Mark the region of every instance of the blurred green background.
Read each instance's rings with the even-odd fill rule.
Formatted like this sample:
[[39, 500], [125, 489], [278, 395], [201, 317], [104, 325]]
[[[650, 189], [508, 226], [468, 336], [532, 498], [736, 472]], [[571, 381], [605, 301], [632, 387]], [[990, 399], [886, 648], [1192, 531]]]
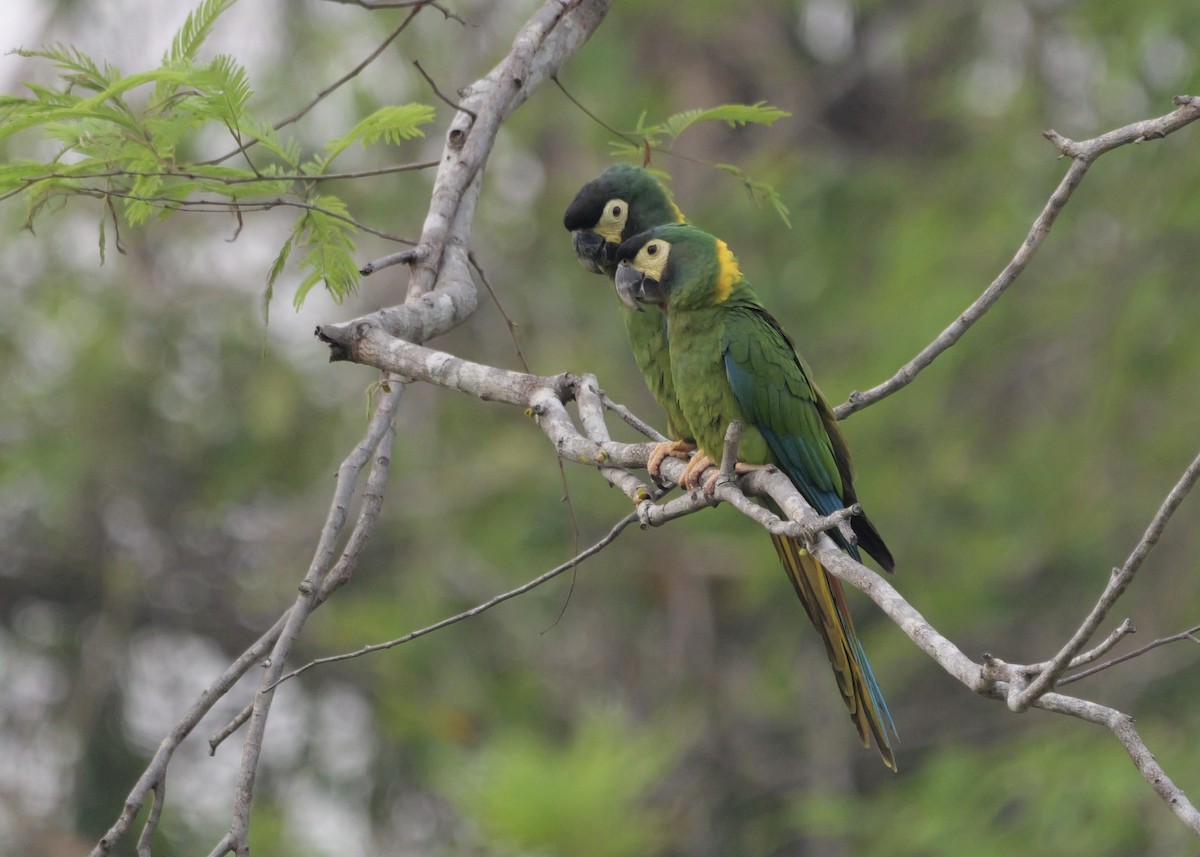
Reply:
[[[761, 531], [725, 507], [653, 532], [629, 531], [575, 574], [401, 649], [316, 670], [280, 689], [273, 707], [251, 831], [255, 855], [525, 855], [570, 856], [1194, 854], [1195, 840], [1150, 790], [1107, 730], [1035, 711], [1018, 717], [951, 681], [864, 598], [851, 594], [861, 632], [901, 733], [896, 776], [858, 745], [817, 642]], [[269, 327], [258, 312], [266, 271], [291, 222], [287, 213], [253, 215], [240, 234], [230, 216], [179, 216], [122, 234], [125, 255], [96, 253], [100, 201], [75, 201], [24, 231], [20, 201], [1, 207], [4, 298], [0, 332], [0, 854], [82, 855], [109, 825], [152, 750], [205, 685], [285, 608], [310, 559], [338, 463], [364, 430], [370, 369], [329, 363], [311, 328], [399, 301], [406, 281], [395, 267], [363, 281], [358, 298], [339, 307], [318, 291], [293, 314], [294, 270], [280, 281]], [[793, 218], [791, 230], [728, 177], [684, 158], [656, 157], [690, 219], [727, 239], [765, 302], [793, 335], [833, 403], [886, 378], [971, 302], [1011, 257], [1066, 168], [1040, 130], [1080, 139], [1171, 110], [1171, 95], [1200, 90], [1196, 3], [910, 2], [903, 1], [621, 2], [560, 77], [571, 93], [618, 128], [692, 107], [765, 100], [794, 114], [769, 129], [695, 128], [680, 140], [679, 152], [738, 164], [778, 189]], [[898, 589], [966, 653], [1028, 662], [1051, 656], [1087, 611], [1199, 445], [1200, 127], [1158, 142], [1118, 150], [1099, 160], [1028, 270], [994, 311], [909, 388], [845, 422], [865, 503], [896, 555]], [[406, 392], [385, 515], [353, 582], [313, 617], [299, 646], [305, 659], [400, 635], [516, 586], [576, 552], [557, 467], [544, 437], [519, 411], [420, 386]], [[560, 216], [577, 188], [608, 164], [608, 134], [547, 85], [506, 124], [488, 168], [473, 248], [514, 320], [534, 372], [594, 371], [612, 396], [661, 423], [626, 351], [607, 283], [577, 267]], [[445, 0], [467, 26], [428, 10], [370, 69], [312, 112], [295, 133], [314, 147], [384, 103], [436, 102], [439, 122], [423, 142], [347, 153], [347, 168], [437, 157], [450, 115], [411, 65], [418, 59], [446, 93], [475, 80], [503, 55], [535, 3]], [[231, 51], [249, 67], [261, 113], [285, 117], [368, 54], [404, 12], [262, 0], [242, 3], [221, 19], [206, 52]], [[1177, 644], [1070, 688], [1132, 715], [1169, 775], [1200, 798], [1196, 650]], [[156, 64], [191, 3], [44, 1], [11, 4], [5, 48], [71, 42], [128, 72]], [[205, 854], [228, 825], [238, 737], [209, 758], [205, 740], [247, 701], [246, 682], [208, 717], [173, 762], [157, 855]], [[1126, 649], [1197, 624], [1197, 500], [1188, 499], [1116, 613], [1140, 628]], [[425, 214], [431, 175], [407, 174], [336, 186], [361, 220], [415, 239]], [[433, 345], [472, 360], [520, 368], [501, 315], [483, 292], [475, 317]], [[583, 545], [603, 535], [630, 505], [587, 468], [566, 467]], [[47, 68], [11, 55], [0, 58], [3, 91], [47, 77]], [[362, 262], [395, 248], [363, 235]], [[0, 154], [9, 159], [40, 145], [20, 136]], [[210, 157], [229, 148], [216, 138], [196, 143]]]

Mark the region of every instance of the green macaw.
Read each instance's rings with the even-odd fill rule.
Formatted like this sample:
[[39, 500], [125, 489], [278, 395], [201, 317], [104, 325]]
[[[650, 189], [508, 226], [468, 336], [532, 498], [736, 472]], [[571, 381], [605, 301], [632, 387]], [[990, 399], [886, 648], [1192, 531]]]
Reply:
[[[657, 305], [664, 312], [670, 334], [669, 355], [677, 403], [702, 455], [691, 462], [682, 482], [689, 488], [704, 468], [721, 457], [727, 424], [736, 419], [744, 425], [738, 458], [747, 465], [776, 465], [821, 516], [857, 503], [849, 452], [834, 415], [793, 344], [744, 279], [727, 244], [688, 224], [657, 227], [626, 240], [618, 250], [615, 286], [624, 302]], [[853, 626], [841, 585], [797, 539], [773, 536], [776, 550], [805, 609], [823, 639], [845, 703], [866, 747], [872, 735], [886, 766], [897, 769], [888, 733], [896, 734], [894, 724]], [[838, 529], [828, 531], [834, 541], [858, 561], [860, 547], [889, 572], [895, 562], [876, 529], [864, 514], [849, 519], [857, 545]]]
[[[616, 269], [616, 251], [623, 240], [658, 225], [686, 222], [665, 187], [645, 169], [625, 164], [615, 164], [581, 188], [565, 212], [564, 225], [572, 234], [574, 250], [581, 264], [589, 271], [606, 275], [611, 281]], [[674, 443], [660, 446], [652, 457], [651, 474], [657, 476], [657, 464], [668, 454], [680, 456], [691, 449], [691, 434], [677, 404], [672, 381], [664, 316], [660, 313], [618, 301], [633, 356], [651, 393], [668, 416], [667, 433]]]

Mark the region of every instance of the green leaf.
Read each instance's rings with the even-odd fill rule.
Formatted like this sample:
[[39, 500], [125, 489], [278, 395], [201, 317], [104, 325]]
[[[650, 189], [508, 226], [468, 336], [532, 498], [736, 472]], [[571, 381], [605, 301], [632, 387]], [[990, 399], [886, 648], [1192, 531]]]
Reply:
[[419, 103], [383, 107], [358, 123], [350, 132], [327, 143], [325, 147], [326, 155], [320, 171], [339, 154], [355, 142], [359, 142], [364, 146], [378, 142], [381, 138], [392, 144], [425, 136], [420, 126], [429, 123], [434, 118], [435, 112], [432, 106]]
[[628, 134], [645, 140], [652, 146], [671, 145], [687, 129], [701, 122], [720, 121], [733, 128], [750, 124], [771, 125], [777, 120], [792, 114], [762, 102], [751, 105], [739, 104], [729, 104], [708, 108], [696, 108], [671, 115], [661, 123], [646, 126], [644, 113], [639, 116], [636, 127]]
[[103, 70], [86, 54], [74, 46], [66, 45], [57, 45], [39, 50], [16, 50], [12, 52], [22, 57], [47, 59], [67, 73], [62, 76], [73, 84], [95, 91], [101, 91], [112, 85], [121, 76], [118, 68], [106, 63]]
[[263, 146], [282, 160], [289, 167], [289, 171], [297, 172], [301, 154], [299, 142], [290, 138], [284, 143], [280, 138], [276, 129], [270, 125], [257, 119], [250, 115], [246, 115], [241, 118], [240, 129], [244, 136], [255, 138]]
[[137, 176], [128, 192], [132, 198], [125, 199], [125, 216], [128, 223], [133, 226], [141, 225], [154, 210], [156, 206], [150, 199], [158, 196], [163, 184], [162, 176], [157, 174]]
[[32, 231], [34, 222], [48, 203], [56, 199], [60, 200], [78, 192], [81, 183], [71, 179], [54, 178], [42, 181], [34, 185], [26, 192], [25, 197], [27, 208], [27, 219], [24, 227]]
[[618, 140], [610, 141], [610, 153], [615, 158], [639, 158], [642, 153], [642, 146], [622, 139]]
[[67, 106], [47, 105], [37, 102], [36, 106], [8, 118], [0, 128], [0, 138], [7, 137], [25, 129], [55, 122], [74, 122], [90, 119], [112, 123], [135, 132], [142, 131], [139, 125], [126, 111], [106, 105], [96, 105], [80, 102], [76, 105]]
[[106, 260], [106, 226], [107, 208], [102, 207], [99, 222], [98, 237], [100, 264], [103, 268]]
[[335, 195], [316, 195], [311, 202], [316, 208], [308, 210], [298, 221], [294, 234], [299, 236], [298, 242], [307, 250], [299, 265], [308, 272], [298, 287], [293, 303], [298, 310], [313, 286], [322, 281], [335, 302], [340, 302], [356, 290], [359, 274], [354, 259], [353, 226], [349, 221], [349, 212], [344, 202]]
[[725, 163], [715, 163], [714, 167], [735, 177], [742, 182], [755, 202], [760, 204], [765, 202], [771, 206], [787, 227], [791, 229], [790, 213], [777, 191], [772, 185], [752, 179], [738, 166]]
[[235, 0], [206, 0], [189, 14], [182, 28], [175, 34], [170, 51], [164, 58], [164, 64], [172, 64], [194, 60], [199, 48], [210, 33], [218, 17], [234, 4]]
[[80, 103], [81, 108], [92, 108], [109, 101], [119, 102], [119, 96], [129, 91], [150, 83], [162, 83], [178, 85], [187, 84], [191, 76], [187, 71], [170, 68], [159, 68], [123, 77], [111, 83], [108, 87]]
[[759, 102], [753, 105], [729, 104], [706, 109], [695, 109], [672, 115], [661, 126], [662, 130], [673, 139], [678, 137], [684, 130], [700, 122], [711, 121], [724, 121], [729, 127], [734, 128], [752, 123], [769, 126], [779, 119], [790, 116], [789, 112], [778, 109], [763, 102]]
[[270, 303], [273, 297], [274, 285], [284, 268], [292, 250], [297, 235], [294, 231], [285, 241], [269, 270], [262, 302], [262, 310], [264, 323], [269, 323], [269, 311]]
[[[232, 56], [222, 54], [190, 76], [190, 83], [203, 93], [203, 98], [198, 100], [203, 105], [204, 114], [238, 128], [242, 122], [242, 117], [252, 92], [246, 71]], [[189, 109], [195, 109], [194, 105], [188, 104]]]

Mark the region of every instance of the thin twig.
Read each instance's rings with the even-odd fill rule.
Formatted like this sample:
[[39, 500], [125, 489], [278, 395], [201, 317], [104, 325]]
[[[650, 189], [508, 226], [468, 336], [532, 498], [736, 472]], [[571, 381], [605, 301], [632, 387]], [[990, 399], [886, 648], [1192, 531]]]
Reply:
[[476, 272], [504, 321], [506, 325], [519, 361], [525, 372], [531, 372], [529, 365], [522, 351], [518, 334], [518, 325], [513, 321], [478, 261], [473, 251], [468, 251], [468, 260]]
[[[1127, 618], [1104, 639], [1099, 645], [1071, 659], [1069, 669], [1075, 669], [1084, 666], [1097, 660], [1109, 651], [1121, 640], [1126, 636], [1136, 632], [1136, 626]], [[1030, 677], [1049, 668], [1050, 661], [1018, 665], [1021, 672]]]
[[[587, 439], [602, 445], [611, 442], [611, 436], [604, 420], [604, 408], [599, 383], [594, 375], [587, 374], [577, 383], [574, 392], [580, 421]], [[602, 477], [620, 490], [635, 503], [656, 499], [663, 494], [649, 487], [623, 467], [600, 467], [599, 471]], [[639, 522], [644, 529], [646, 524], [641, 523], [639, 515]], [[564, 459], [559, 455], [560, 462]]]
[[413, 64], [433, 90], [439, 99], [452, 108], [467, 114], [474, 120], [477, 120], [478, 114], [474, 111], [463, 106], [444, 95], [438, 87], [432, 78], [421, 65], [419, 61], [414, 60]]
[[1071, 660], [1087, 643], [1111, 608], [1129, 585], [1148, 554], [1157, 543], [1169, 520], [1200, 477], [1200, 454], [1185, 470], [1160, 507], [1142, 537], [1120, 569], [1113, 569], [1109, 582], [1095, 606], [1066, 644], [1051, 661], [1047, 669], [1037, 675], [1024, 690], [1014, 693], [1007, 701], [1012, 711], [1023, 711], [1039, 696], [1054, 687], [1068, 667]]
[[151, 807], [146, 821], [139, 835], [136, 847], [138, 857], [152, 857], [152, 846], [154, 835], [158, 828], [166, 795], [166, 771], [151, 791]]
[[[228, 838], [233, 845], [226, 850], [247, 851], [250, 811], [266, 726], [273, 697], [271, 690], [282, 672], [288, 656], [308, 617], [321, 603], [320, 593], [330, 574], [337, 536], [347, 519], [347, 504], [359, 472], [373, 455], [377, 468], [382, 460], [390, 457], [390, 439], [394, 437], [393, 421], [405, 386], [395, 382], [379, 397], [375, 412], [364, 437], [349, 454], [339, 469], [338, 482], [327, 518], [312, 561], [265, 668], [247, 723], [240, 770], [235, 790], [233, 816]], [[360, 515], [356, 530], [373, 524], [374, 517]], [[355, 541], [357, 532], [353, 532], [347, 543]], [[376, 484], [374, 490], [381, 493], [382, 486]], [[364, 495], [364, 506], [371, 499]]]
[[207, 688], [159, 746], [152, 759], [124, 801], [122, 812], [90, 853], [90, 857], [105, 857], [126, 833], [149, 795], [165, 778], [167, 769], [174, 752], [218, 700], [222, 698], [253, 665], [261, 661], [282, 632], [286, 618], [286, 612], [217, 678]]
[[[288, 117], [276, 123], [273, 127], [277, 131], [301, 119], [329, 95], [361, 73], [404, 31], [427, 3], [419, 2], [396, 28], [386, 37], [384, 41], [361, 62], [347, 73], [321, 91], [306, 105]], [[241, 146], [217, 158], [201, 163], [206, 166], [219, 164], [257, 144], [258, 139], [252, 139], [245, 147]]]
[[1200, 632], [1200, 626], [1195, 626], [1179, 633], [1168, 637], [1158, 639], [1138, 649], [1128, 653], [1111, 659], [1088, 669], [1064, 678], [1057, 683], [1058, 688], [1087, 677], [1116, 665], [1135, 658], [1161, 646], [1180, 641], [1187, 640], [1200, 644], [1200, 640], [1197, 636]]
[[638, 417], [626, 406], [616, 402], [611, 399], [601, 391], [602, 402], [605, 408], [617, 414], [625, 422], [637, 431], [656, 442], [667, 442], [669, 439]]
[[347, 216], [317, 205], [297, 200], [287, 200], [280, 198], [265, 201], [249, 202], [234, 200], [182, 200], [164, 196], [145, 197], [121, 191], [84, 188], [77, 191], [83, 195], [113, 197], [143, 202], [168, 210], [186, 210], [201, 213], [228, 213], [235, 210], [245, 212], [270, 210], [280, 207], [296, 208], [316, 212], [348, 224], [359, 230], [396, 243], [415, 245], [413, 240], [384, 232]]
[[[474, 269], [505, 322], [519, 362], [526, 373], [531, 372], [528, 362], [521, 348], [518, 332], [518, 326], [512, 319], [473, 252], [469, 250], [467, 256], [470, 264]], [[556, 462], [558, 468], [563, 494], [562, 498], [567, 508], [569, 522], [571, 527], [573, 548], [576, 553], [580, 551], [581, 531], [563, 461], [560, 457]], [[556, 625], [564, 614], [574, 591], [575, 575], [573, 571], [570, 585], [561, 611], [554, 621], [543, 633]]]
[[442, 5], [434, 0], [326, 0], [344, 5], [355, 5], [370, 10], [380, 10], [406, 8], [422, 6], [428, 6], [442, 13], [445, 19], [457, 21], [465, 26], [467, 23], [464, 19], [448, 10]]
[[415, 247], [410, 249], [391, 254], [378, 260], [364, 264], [359, 270], [360, 276], [368, 276], [384, 268], [399, 264], [407, 264], [417, 259], [422, 252], [420, 247]]
[[571, 94], [560, 81], [556, 74], [551, 79], [567, 99], [597, 124], [613, 135], [632, 145], [638, 145], [640, 141], [622, 132], [606, 122], [588, 108]]
[[[226, 185], [233, 185], [259, 182], [290, 181], [312, 183], [335, 180], [352, 180], [437, 167], [439, 160], [409, 163], [387, 167], [336, 173], [308, 174], [301, 173], [272, 175], [268, 177], [257, 176], [237, 177], [216, 177], [190, 171], [185, 168], [153, 171], [121, 170], [81, 174], [57, 172], [44, 174], [25, 180], [21, 186], [0, 196], [0, 202], [20, 194], [42, 182], [57, 179], [67, 179], [79, 181], [100, 179], [153, 177], [166, 179], [173, 178], [210, 181]], [[108, 190], [96, 188], [99, 193], [106, 194]]]
[[[361, 504], [358, 517], [339, 559], [321, 583], [317, 596], [318, 603], [323, 603], [339, 588], [349, 582], [358, 564], [359, 558], [378, 520], [389, 475], [396, 433], [394, 425], [389, 423], [373, 454], [373, 462], [361, 496]], [[398, 379], [391, 378], [389, 384], [397, 388], [402, 387]], [[385, 394], [399, 393], [384, 386]]]
[[236, 732], [248, 720], [253, 709], [253, 701], [248, 704], [223, 727], [209, 737], [210, 756], [215, 756], [216, 750], [224, 740]]
[[730, 422], [725, 435], [722, 456], [719, 466], [718, 477], [720, 481], [729, 482], [736, 478], [737, 457], [742, 435], [742, 423], [736, 420]]
[[572, 568], [597, 553], [617, 538], [626, 527], [637, 520], [637, 512], [631, 512], [617, 522], [604, 537], [591, 546], [560, 565], [516, 588], [503, 593], [460, 613], [392, 640], [381, 643], [364, 646], [356, 651], [316, 659], [280, 677], [263, 691], [270, 691], [285, 681], [297, 677], [315, 666], [352, 659], [375, 652], [393, 648], [448, 626], [476, 616], [504, 602], [527, 592]]

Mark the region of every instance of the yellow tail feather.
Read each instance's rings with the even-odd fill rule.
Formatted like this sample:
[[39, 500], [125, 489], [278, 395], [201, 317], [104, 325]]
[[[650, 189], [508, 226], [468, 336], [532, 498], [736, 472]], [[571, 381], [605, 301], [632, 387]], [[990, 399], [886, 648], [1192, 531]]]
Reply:
[[870, 747], [872, 735], [885, 765], [896, 772], [897, 768], [883, 715], [873, 698], [868, 678], [869, 666], [860, 660], [853, 624], [840, 582], [828, 574], [817, 559], [797, 540], [780, 536], [771, 536], [778, 555], [809, 617], [825, 644], [828, 657], [844, 701], [864, 746]]

